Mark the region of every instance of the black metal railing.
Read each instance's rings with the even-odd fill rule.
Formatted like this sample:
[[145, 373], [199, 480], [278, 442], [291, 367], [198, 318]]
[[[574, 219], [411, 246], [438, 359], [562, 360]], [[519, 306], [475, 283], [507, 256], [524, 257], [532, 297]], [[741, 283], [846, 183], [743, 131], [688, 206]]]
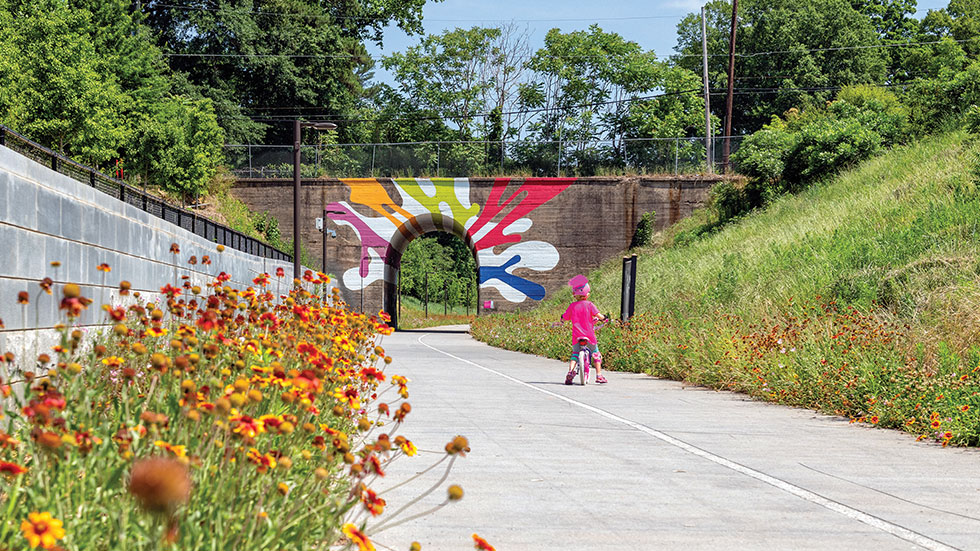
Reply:
[[210, 241], [254, 255], [277, 260], [292, 261], [292, 256], [268, 244], [225, 226], [216, 223], [181, 207], [169, 204], [98, 170], [78, 163], [21, 135], [0, 124], [0, 144], [20, 154], [87, 185], [202, 237]]

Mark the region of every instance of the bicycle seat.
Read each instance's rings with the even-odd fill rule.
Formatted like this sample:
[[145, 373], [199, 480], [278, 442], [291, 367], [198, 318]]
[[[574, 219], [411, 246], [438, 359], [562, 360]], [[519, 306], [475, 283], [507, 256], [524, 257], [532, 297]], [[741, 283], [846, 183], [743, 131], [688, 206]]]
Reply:
[[586, 338], [580, 338], [577, 340], [577, 344], [582, 345], [587, 345], [589, 344], [589, 340]]

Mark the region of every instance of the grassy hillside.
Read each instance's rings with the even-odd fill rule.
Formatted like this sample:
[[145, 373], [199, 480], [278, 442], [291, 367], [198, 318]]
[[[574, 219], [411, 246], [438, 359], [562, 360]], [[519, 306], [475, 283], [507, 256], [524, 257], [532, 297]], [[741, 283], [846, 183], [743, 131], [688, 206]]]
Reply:
[[[637, 318], [627, 327], [608, 327], [600, 332], [600, 344], [609, 368], [644, 372], [723, 389], [742, 391], [762, 399], [849, 416], [856, 420], [904, 430], [958, 445], [980, 445], [980, 192], [977, 185], [980, 145], [966, 134], [956, 133], [901, 147], [800, 194], [783, 197], [763, 211], [754, 212], [714, 233], [697, 236], [710, 220], [710, 211], [700, 212], [659, 236], [657, 244], [639, 252]], [[481, 317], [473, 325], [475, 336], [493, 344], [554, 357], [568, 357], [569, 328], [550, 327], [570, 299], [568, 291], [529, 314]], [[615, 260], [591, 275], [594, 301], [604, 311], [618, 315], [620, 264]]]

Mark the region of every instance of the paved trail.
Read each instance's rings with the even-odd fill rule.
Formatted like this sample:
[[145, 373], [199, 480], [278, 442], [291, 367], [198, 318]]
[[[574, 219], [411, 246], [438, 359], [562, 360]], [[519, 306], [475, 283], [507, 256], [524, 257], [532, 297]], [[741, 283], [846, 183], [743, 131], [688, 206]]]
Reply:
[[[377, 543], [403, 550], [415, 539], [424, 550], [473, 549], [471, 534], [476, 532], [500, 550], [705, 549], [824, 550], [980, 549], [980, 454], [976, 450], [944, 449], [899, 433], [851, 424], [839, 418], [747, 400], [740, 395], [716, 392], [635, 374], [608, 372], [609, 385], [563, 386], [564, 363], [496, 349], [475, 341], [463, 332], [397, 332], [382, 343], [395, 360], [388, 372], [408, 376], [412, 407], [404, 433], [426, 452], [394, 463], [381, 487], [406, 479], [438, 459], [446, 442], [458, 433], [468, 437], [473, 452], [457, 462], [447, 481], [464, 487], [465, 497], [435, 513], [373, 535]], [[441, 476], [434, 470], [413, 483], [385, 494], [391, 512]], [[438, 490], [411, 510], [418, 511], [442, 501], [446, 491]]]

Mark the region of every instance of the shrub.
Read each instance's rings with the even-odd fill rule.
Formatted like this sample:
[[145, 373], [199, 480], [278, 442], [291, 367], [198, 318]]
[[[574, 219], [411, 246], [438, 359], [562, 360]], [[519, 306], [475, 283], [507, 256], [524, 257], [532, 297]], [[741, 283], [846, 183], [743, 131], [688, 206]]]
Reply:
[[731, 180], [724, 180], [712, 187], [710, 194], [710, 203], [716, 214], [718, 223], [723, 223], [736, 217], [749, 210], [752, 206], [749, 201], [744, 186], [740, 186], [735, 182]]
[[[794, 109], [787, 112], [784, 119], [776, 117], [759, 131], [747, 137], [733, 157], [740, 171], [752, 179], [742, 196], [749, 207], [767, 203], [780, 194], [799, 190], [816, 180], [871, 156], [887, 146], [903, 141], [908, 131], [908, 111], [893, 93], [872, 86], [851, 86], [841, 90], [836, 99], [824, 108], [809, 110], [801, 115]], [[737, 206], [737, 202], [728, 200], [729, 207]]]
[[217, 173], [217, 168], [223, 159], [224, 132], [218, 124], [212, 101], [207, 99], [193, 101], [183, 98], [173, 97], [159, 105], [156, 112], [145, 119], [142, 124], [143, 130], [138, 140], [136, 166], [148, 185], [158, 186], [189, 199], [195, 198], [203, 193]]
[[635, 230], [630, 246], [632, 248], [642, 247], [648, 245], [655, 229], [655, 211], [650, 211], [643, 214]]

